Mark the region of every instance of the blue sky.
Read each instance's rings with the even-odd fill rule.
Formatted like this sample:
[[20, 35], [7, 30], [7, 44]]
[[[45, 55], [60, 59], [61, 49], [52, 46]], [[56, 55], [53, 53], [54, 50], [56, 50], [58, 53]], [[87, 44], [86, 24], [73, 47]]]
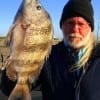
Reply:
[[[7, 33], [9, 29], [12, 24], [13, 20], [19, 6], [22, 1], [23, 0], [1, 0], [0, 5], [0, 36], [5, 36]], [[50, 15], [51, 16], [54, 28], [54, 36], [58, 38], [61, 38], [62, 36], [61, 30], [60, 30], [59, 26], [59, 22], [63, 7], [68, 0], [40, 0], [40, 1], [44, 7], [48, 12]], [[95, 24], [95, 34], [96, 34], [98, 29], [98, 25], [100, 22], [100, 0], [91, 0], [94, 8], [94, 12]]]

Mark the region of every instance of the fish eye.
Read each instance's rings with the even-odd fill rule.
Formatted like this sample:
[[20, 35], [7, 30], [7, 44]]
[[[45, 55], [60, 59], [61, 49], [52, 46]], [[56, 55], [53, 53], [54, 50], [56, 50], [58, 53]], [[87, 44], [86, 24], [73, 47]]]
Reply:
[[37, 10], [41, 10], [41, 6], [39, 5], [35, 8], [37, 8]]

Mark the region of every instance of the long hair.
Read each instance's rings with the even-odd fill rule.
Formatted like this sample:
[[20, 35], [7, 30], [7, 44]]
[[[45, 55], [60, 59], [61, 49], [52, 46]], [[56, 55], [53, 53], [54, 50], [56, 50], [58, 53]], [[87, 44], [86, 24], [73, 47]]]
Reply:
[[91, 54], [96, 42], [95, 36], [93, 32], [91, 32], [90, 38], [87, 45], [84, 47], [85, 51], [83, 55], [79, 61], [73, 65], [72, 66], [70, 70], [70, 71], [74, 71], [83, 67], [83, 69], [85, 65], [89, 59], [91, 55]]

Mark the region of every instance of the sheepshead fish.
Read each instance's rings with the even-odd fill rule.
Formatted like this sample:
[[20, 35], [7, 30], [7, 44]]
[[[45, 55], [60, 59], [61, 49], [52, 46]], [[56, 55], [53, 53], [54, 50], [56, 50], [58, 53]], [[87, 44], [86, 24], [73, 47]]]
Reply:
[[13, 24], [8, 32], [5, 42], [5, 43], [10, 45], [10, 49], [9, 56], [6, 61], [5, 63], [6, 73], [10, 80], [17, 81], [15, 88], [14, 88], [9, 97], [8, 100], [31, 100], [31, 97], [30, 92], [32, 83], [36, 82], [36, 78], [37, 79], [45, 61], [49, 55], [50, 51], [51, 51], [53, 36], [53, 28], [51, 19], [47, 11], [46, 11], [38, 0], [23, 0], [20, 7], [19, 8], [15, 17]]

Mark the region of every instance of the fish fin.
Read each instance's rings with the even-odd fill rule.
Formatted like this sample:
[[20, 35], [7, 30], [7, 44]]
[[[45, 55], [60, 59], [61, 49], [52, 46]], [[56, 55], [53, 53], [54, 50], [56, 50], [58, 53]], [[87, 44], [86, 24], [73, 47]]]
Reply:
[[4, 65], [6, 69], [6, 73], [9, 79], [13, 80], [11, 81], [16, 81], [17, 79], [17, 74], [13, 67], [13, 66], [12, 62], [13, 64], [11, 57], [8, 57]]
[[31, 97], [28, 85], [27, 84], [21, 85], [23, 84], [16, 84], [15, 88], [14, 89], [11, 93], [8, 99], [9, 100], [31, 100]]
[[13, 31], [16, 25], [14, 23], [9, 30], [5, 39], [4, 44], [7, 46], [9, 46], [12, 39]]

